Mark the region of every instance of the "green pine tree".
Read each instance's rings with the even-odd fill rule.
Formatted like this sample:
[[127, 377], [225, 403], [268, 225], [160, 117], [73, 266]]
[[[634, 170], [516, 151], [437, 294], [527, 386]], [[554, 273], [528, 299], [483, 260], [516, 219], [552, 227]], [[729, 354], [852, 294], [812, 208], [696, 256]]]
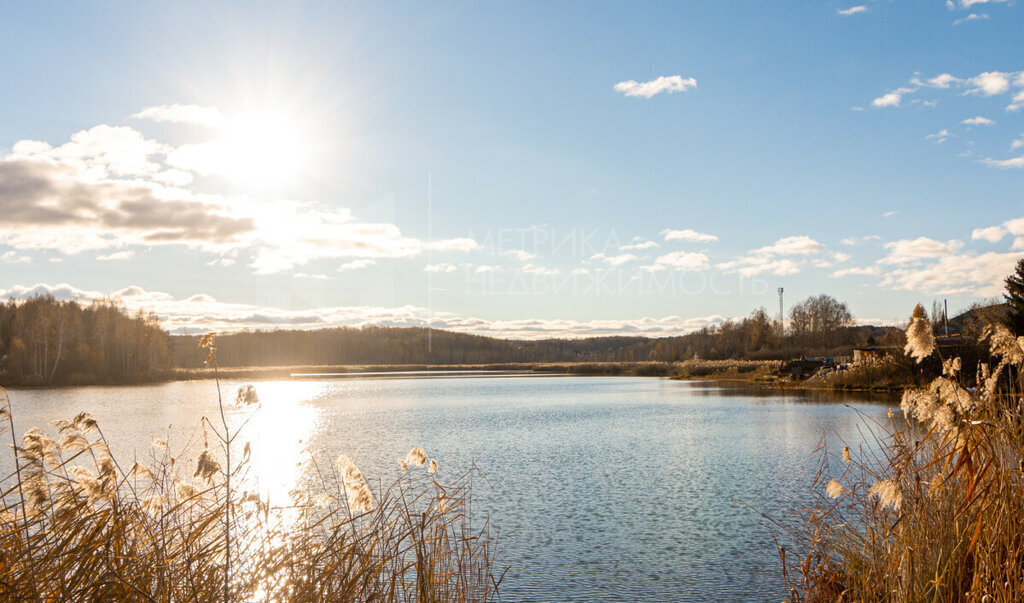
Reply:
[[1016, 266], [1015, 272], [1005, 279], [1006, 289], [1006, 293], [1004, 296], [1009, 307], [1009, 312], [1007, 318], [1007, 325], [1017, 336], [1024, 336], [1024, 259], [1020, 259]]

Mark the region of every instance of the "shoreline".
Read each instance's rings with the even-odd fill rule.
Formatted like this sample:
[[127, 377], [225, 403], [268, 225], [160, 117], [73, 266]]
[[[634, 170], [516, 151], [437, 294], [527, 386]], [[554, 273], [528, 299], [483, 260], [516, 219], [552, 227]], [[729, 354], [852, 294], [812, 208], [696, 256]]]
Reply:
[[[406, 374], [489, 374], [505, 372], [510, 374], [598, 376], [648, 376], [671, 377], [678, 371], [676, 363], [647, 362], [568, 362], [560, 363], [538, 362], [518, 363], [454, 364], [435, 365], [413, 364], [320, 365], [220, 367], [216, 371], [221, 378], [234, 379], [296, 379], [322, 377], [357, 378], [361, 376], [372, 377]], [[167, 380], [177, 381], [214, 378], [214, 370], [208, 368], [193, 369], [175, 369]]]
[[733, 376], [721, 376], [709, 375], [700, 377], [670, 377], [675, 380], [702, 381], [708, 381], [742, 383], [786, 391], [850, 392], [861, 393], [896, 394], [901, 394], [907, 387], [823, 387], [803, 382], [795, 382], [779, 378], [772, 379], [758, 378], [745, 378]]
[[[428, 378], [486, 376], [611, 376], [656, 377], [682, 381], [705, 381], [741, 384], [781, 391], [835, 392], [886, 394], [901, 394], [905, 387], [825, 387], [806, 381], [793, 381], [760, 367], [756, 370], [745, 369], [758, 361], [711, 361], [719, 366], [696, 374], [689, 362], [536, 362], [469, 364], [372, 364], [350, 365], [307, 365], [219, 367], [216, 371], [217, 378], [232, 380], [297, 380], [324, 378], [350, 379], [367, 378]], [[82, 382], [48, 385], [0, 384], [0, 388], [41, 389], [90, 386], [112, 387], [149, 385], [169, 382], [214, 379], [215, 369], [203, 367], [171, 369], [150, 380], [119, 383]]]
[[[678, 373], [680, 363], [660, 362], [525, 362], [519, 363], [456, 364], [372, 364], [350, 365], [298, 365], [274, 366], [217, 367], [216, 374], [221, 379], [244, 380], [300, 380], [304, 378], [329, 377], [346, 378], [377, 377], [407, 373], [429, 374], [434, 373], [489, 374], [506, 371], [511, 376], [517, 374], [544, 376], [570, 375], [581, 376], [637, 376], [672, 377]], [[24, 389], [44, 389], [68, 387], [95, 386], [111, 387], [148, 385], [169, 382], [214, 379], [215, 369], [204, 368], [176, 368], [161, 372], [152, 379], [117, 383], [91, 381], [87, 382], [43, 385], [20, 383], [0, 383], [0, 387]]]

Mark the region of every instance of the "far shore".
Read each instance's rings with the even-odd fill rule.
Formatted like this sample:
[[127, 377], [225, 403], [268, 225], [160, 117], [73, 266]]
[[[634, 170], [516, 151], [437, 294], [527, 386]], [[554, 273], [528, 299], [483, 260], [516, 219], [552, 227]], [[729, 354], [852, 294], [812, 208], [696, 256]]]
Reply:
[[[521, 375], [612, 376], [656, 377], [684, 381], [704, 381], [750, 385], [774, 390], [852, 392], [889, 394], [902, 392], [904, 388], [895, 386], [824, 386], [816, 380], [793, 380], [780, 376], [773, 370], [770, 361], [723, 360], [717, 361], [651, 362], [574, 362], [552, 363], [506, 363], [439, 365], [413, 364], [383, 365], [281, 366], [271, 367], [232, 367], [216, 369], [219, 378], [237, 380], [309, 379], [338, 377], [347, 378], [398, 376], [402, 373], [456, 373], [461, 376], [505, 373], [509, 376]], [[214, 379], [214, 369], [205, 367], [200, 369], [176, 369], [171, 380]]]
[[620, 376], [647, 376], [670, 377], [679, 373], [677, 363], [665, 362], [566, 362], [562, 363], [500, 363], [478, 364], [392, 364], [264, 366], [204, 368], [189, 369], [181, 368], [172, 370], [169, 375], [170, 380], [208, 379], [217, 376], [224, 379], [253, 379], [257, 380], [276, 379], [311, 378], [329, 376], [376, 376], [382, 374], [415, 373], [443, 373], [447, 372], [470, 373], [483, 373], [506, 372], [510, 374]]
[[71, 383], [58, 386], [41, 386], [34, 384], [13, 383], [0, 385], [15, 388], [140, 385], [174, 381], [202, 380], [218, 378], [228, 380], [292, 380], [334, 378], [414, 377], [421, 376], [620, 376], [668, 378], [683, 381], [703, 381], [742, 384], [776, 390], [811, 391], [836, 391], [878, 393], [900, 393], [904, 388], [890, 385], [861, 387], [855, 385], [827, 386], [813, 379], [795, 381], [779, 375], [778, 368], [782, 364], [776, 361], [724, 360], [709, 361], [689, 360], [680, 362], [542, 362], [470, 364], [373, 364], [351, 365], [307, 365], [177, 368], [162, 372], [151, 380], [126, 383]]

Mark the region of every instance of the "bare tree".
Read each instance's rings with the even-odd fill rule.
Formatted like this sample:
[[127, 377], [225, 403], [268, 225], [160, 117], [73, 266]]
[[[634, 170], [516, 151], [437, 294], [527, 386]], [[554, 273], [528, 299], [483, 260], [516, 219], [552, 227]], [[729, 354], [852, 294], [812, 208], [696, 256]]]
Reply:
[[793, 307], [790, 313], [790, 320], [791, 330], [794, 337], [807, 343], [823, 347], [835, 346], [837, 331], [842, 328], [853, 325], [853, 317], [847, 305], [827, 295], [823, 294], [818, 296], [812, 296]]

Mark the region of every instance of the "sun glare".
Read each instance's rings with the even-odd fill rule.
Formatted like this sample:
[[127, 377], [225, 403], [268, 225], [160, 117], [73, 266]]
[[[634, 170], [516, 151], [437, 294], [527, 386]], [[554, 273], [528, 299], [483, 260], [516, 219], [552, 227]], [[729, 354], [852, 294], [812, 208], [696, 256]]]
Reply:
[[258, 434], [258, 439], [252, 442], [251, 451], [253, 475], [258, 483], [257, 489], [262, 496], [269, 496], [272, 504], [281, 505], [289, 503], [289, 491], [296, 485], [300, 476], [297, 468], [307, 457], [307, 449], [303, 443], [314, 434], [318, 413], [315, 408], [302, 402], [315, 398], [323, 386], [314, 383], [264, 382], [256, 385], [261, 405], [252, 417], [248, 427], [249, 433]]
[[222, 128], [222, 132], [216, 141], [220, 171], [229, 178], [242, 184], [260, 186], [277, 186], [288, 182], [296, 176], [303, 162], [303, 145], [296, 125], [280, 113], [269, 111], [254, 111], [229, 120]]

